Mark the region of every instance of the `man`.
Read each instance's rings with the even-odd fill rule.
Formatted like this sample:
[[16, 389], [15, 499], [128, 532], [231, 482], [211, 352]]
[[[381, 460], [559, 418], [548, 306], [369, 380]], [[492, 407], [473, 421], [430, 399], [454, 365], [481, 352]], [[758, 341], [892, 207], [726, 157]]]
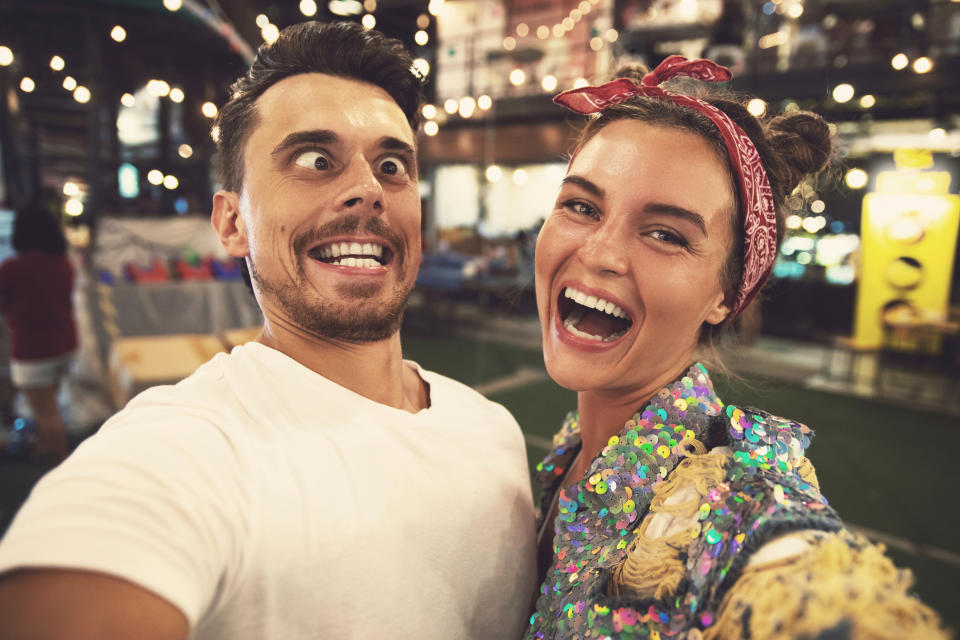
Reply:
[[216, 357], [178, 385], [151, 389], [139, 396], [36, 487], [0, 548], [0, 638], [213, 638], [246, 639], [351, 638], [506, 638], [520, 635], [533, 586], [533, 513], [521, 433], [508, 412], [460, 384], [402, 360], [398, 327], [419, 266], [420, 220], [414, 133], [420, 104], [420, 85], [400, 44], [350, 24], [305, 23], [286, 29], [275, 44], [263, 47], [247, 76], [237, 82], [216, 126], [224, 190], [214, 196], [212, 223], [228, 253], [245, 259], [265, 322], [259, 339]]

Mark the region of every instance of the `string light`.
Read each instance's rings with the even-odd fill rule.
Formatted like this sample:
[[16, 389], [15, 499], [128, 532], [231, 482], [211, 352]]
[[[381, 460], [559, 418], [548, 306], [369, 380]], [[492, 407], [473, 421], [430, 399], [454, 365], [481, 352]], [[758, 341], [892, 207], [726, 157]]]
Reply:
[[424, 133], [428, 136], [434, 136], [438, 133], [439, 127], [436, 122], [431, 120], [424, 124]]
[[942, 142], [946, 140], [946, 130], [940, 127], [938, 127], [931, 130], [928, 135], [931, 141], [936, 142]]
[[430, 0], [428, 7], [428, 12], [434, 16], [438, 16], [442, 12], [444, 4], [444, 0]]
[[547, 92], [551, 92], [555, 90], [558, 83], [557, 78], [553, 75], [547, 75], [542, 78], [541, 83], [543, 90]]
[[63, 79], [62, 84], [63, 88], [68, 91], [72, 91], [76, 89], [77, 85], [77, 81], [73, 77], [68, 75]]
[[489, 95], [483, 94], [477, 98], [477, 105], [480, 109], [484, 111], [488, 110], [492, 107], [493, 101]]
[[577, 9], [572, 9], [569, 15], [570, 17], [575, 23], [580, 21], [584, 15]]
[[848, 171], [845, 176], [845, 182], [850, 189], [860, 189], [867, 185], [869, 176], [864, 170], [857, 168], [853, 168]]
[[787, 15], [791, 18], [796, 19], [802, 16], [804, 9], [803, 5], [798, 2], [791, 5], [787, 11]]
[[435, 118], [437, 114], [437, 108], [432, 104], [425, 104], [421, 110], [422, 114], [427, 120], [431, 120]]
[[11, 49], [6, 46], [0, 45], [0, 66], [7, 66], [11, 65], [14, 60], [14, 55]]
[[80, 215], [83, 213], [84, 207], [82, 201], [78, 199], [71, 198], [66, 201], [64, 205], [64, 212], [68, 215], [75, 217]]
[[516, 169], [512, 175], [512, 180], [515, 185], [520, 186], [525, 185], [528, 179], [528, 174], [526, 170], [522, 169]]
[[603, 40], [599, 37], [592, 37], [589, 43], [590, 48], [594, 51], [598, 51], [602, 49], [603, 45]]
[[56, 71], [62, 71], [65, 67], [65, 62], [63, 58], [58, 55], [53, 55], [49, 63], [50, 68]]
[[551, 33], [549, 27], [542, 25], [537, 28], [536, 34], [538, 39], [543, 40], [547, 39]]
[[560, 23], [554, 25], [552, 29], [552, 33], [555, 38], [561, 38], [565, 34], [565, 30], [562, 24], [558, 24]]
[[163, 6], [168, 10], [172, 12], [178, 11], [182, 6], [182, 0], [163, 0]]
[[514, 86], [518, 86], [523, 85], [526, 79], [526, 73], [521, 69], [513, 69], [509, 75], [509, 80]]
[[363, 0], [362, 6], [365, 11], [369, 13], [374, 13], [377, 9], [377, 0]]
[[446, 113], [451, 115], [457, 112], [459, 108], [459, 104], [458, 101], [452, 98], [450, 98], [444, 101], [444, 110]]
[[174, 190], [179, 186], [179, 182], [176, 176], [172, 175], [165, 175], [162, 182], [163, 186], [169, 190]]
[[609, 43], [613, 43], [617, 41], [619, 37], [619, 34], [617, 30], [613, 28], [609, 28], [605, 33], [605, 38]]
[[516, 31], [517, 36], [522, 37], [526, 37], [529, 32], [529, 26], [525, 23], [519, 23], [516, 27], [515, 31]]
[[201, 107], [201, 111], [204, 116], [211, 119], [216, 117], [218, 112], [217, 106], [213, 103], [208, 101], [203, 103]]
[[486, 179], [490, 182], [496, 182], [500, 180], [502, 176], [502, 170], [499, 166], [494, 164], [487, 167], [485, 171], [485, 175]]
[[28, 76], [24, 76], [21, 80], [19, 87], [23, 92], [28, 93], [33, 92], [36, 86], [32, 78]]
[[458, 109], [460, 117], [469, 118], [474, 114], [476, 107], [476, 102], [472, 97], [468, 96], [460, 100]]
[[268, 44], [273, 44], [279, 37], [279, 29], [276, 25], [272, 24], [268, 24], [261, 29], [261, 35], [264, 41]]
[[833, 88], [832, 95], [833, 99], [838, 103], [846, 103], [854, 97], [855, 91], [854, 87], [847, 83], [842, 83]]
[[270, 24], [269, 19], [265, 14], [257, 14], [255, 21], [257, 27], [261, 29]]
[[191, 157], [193, 155], [193, 151], [192, 147], [188, 144], [183, 144], [179, 145], [178, 150], [178, 155], [182, 158], [186, 159]]
[[592, 7], [591, 3], [586, 0], [582, 0], [578, 6], [578, 9], [582, 15], [586, 15], [590, 13]]
[[514, 50], [516, 46], [516, 40], [511, 36], [507, 36], [502, 40], [502, 45], [505, 50], [510, 51]]
[[311, 17], [315, 15], [317, 11], [317, 6], [315, 0], [301, 0], [299, 4], [299, 8], [302, 14], [307, 17]]
[[905, 53], [898, 53], [892, 58], [891, 62], [891, 66], [896, 70], [901, 70], [905, 68], [909, 64], [909, 60]]
[[566, 31], [570, 31], [574, 28], [575, 24], [574, 20], [570, 17], [566, 17], [561, 21], [562, 26]]
[[112, 29], [110, 33], [110, 37], [115, 41], [119, 43], [124, 41], [126, 37], [126, 32], [124, 28], [119, 25], [115, 25]]
[[918, 74], [925, 74], [932, 70], [933, 66], [933, 63], [931, 59], [925, 56], [921, 56], [915, 60], [912, 66], [914, 72]]
[[430, 72], [430, 64], [426, 59], [422, 58], [417, 58], [412, 61], [412, 66], [421, 77], [426, 77]]
[[421, 46], [425, 46], [429, 41], [429, 37], [428, 33], [424, 30], [417, 30], [414, 35], [414, 40], [417, 44]]
[[430, 17], [426, 14], [422, 13], [417, 16], [416, 23], [419, 29], [423, 29], [424, 30], [428, 28], [430, 23]]
[[77, 86], [73, 92], [73, 97], [76, 102], [83, 104], [88, 103], [91, 97], [91, 91], [86, 87], [81, 85]]
[[758, 118], [762, 117], [766, 113], [767, 105], [765, 101], [759, 98], [752, 98], [747, 105], [747, 110], [754, 116]]
[[79, 185], [71, 181], [68, 181], [63, 184], [62, 190], [63, 194], [69, 197], [74, 197], [80, 195], [80, 190]]
[[819, 214], [825, 210], [825, 204], [823, 200], [817, 199], [811, 203], [810, 208], [811, 212]]
[[182, 103], [185, 98], [183, 90], [179, 88], [172, 88], [169, 93], [170, 100], [176, 103]]
[[147, 92], [156, 97], [164, 97], [170, 94], [171, 89], [168, 83], [162, 80], [156, 79], [151, 79], [146, 86]]
[[374, 15], [368, 13], [363, 16], [361, 20], [361, 24], [365, 29], [369, 30], [373, 29], [376, 25], [376, 19]]
[[585, 87], [589, 85], [589, 83], [587, 79], [583, 77], [578, 77], [573, 84], [573, 89]]
[[866, 94], [860, 98], [859, 104], [863, 108], [868, 109], [873, 107], [876, 103], [875, 97], [871, 94]]
[[125, 107], [130, 108], [134, 107], [136, 103], [136, 99], [132, 94], [128, 93], [124, 93], [120, 99], [121, 104]]

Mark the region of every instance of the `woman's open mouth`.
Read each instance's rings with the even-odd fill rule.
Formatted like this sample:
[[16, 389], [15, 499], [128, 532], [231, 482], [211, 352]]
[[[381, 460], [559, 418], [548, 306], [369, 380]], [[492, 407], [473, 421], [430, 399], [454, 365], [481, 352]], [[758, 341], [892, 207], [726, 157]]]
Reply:
[[379, 268], [385, 266], [391, 262], [393, 257], [393, 251], [387, 246], [374, 242], [361, 243], [355, 242], [334, 242], [315, 246], [308, 251], [308, 256], [312, 259], [328, 264], [341, 266], [361, 268]]
[[632, 319], [615, 303], [586, 294], [571, 287], [565, 287], [558, 298], [558, 311], [564, 328], [577, 337], [600, 342], [612, 342], [625, 335], [633, 323]]

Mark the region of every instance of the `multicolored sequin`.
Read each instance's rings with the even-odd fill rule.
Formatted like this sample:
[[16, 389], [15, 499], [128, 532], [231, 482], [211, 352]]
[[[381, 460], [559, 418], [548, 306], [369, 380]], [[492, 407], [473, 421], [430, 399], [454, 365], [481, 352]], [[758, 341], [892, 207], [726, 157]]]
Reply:
[[[526, 638], [668, 638], [692, 629], [702, 629], [711, 626], [722, 598], [749, 559], [749, 555], [773, 535], [796, 529], [839, 530], [843, 525], [818, 491], [797, 474], [793, 464], [802, 456], [813, 435], [806, 426], [759, 411], [722, 405], [705, 368], [698, 362], [678, 380], [661, 390], [643, 410], [633, 416], [592, 462], [584, 478], [571, 485], [559, 487], [565, 470], [580, 448], [578, 417], [571, 413], [554, 439], [554, 449], [536, 469], [545, 489], [540, 513], [548, 514], [555, 498], [560, 508], [554, 524], [554, 565], [547, 571]], [[710, 490], [700, 505], [689, 546], [680, 553], [688, 573], [674, 595], [662, 600], [607, 596], [607, 587], [615, 567], [625, 559], [626, 550], [649, 511], [654, 487], [668, 477], [681, 459], [691, 454], [694, 441], [729, 447], [734, 452], [725, 464], [725, 480]]]

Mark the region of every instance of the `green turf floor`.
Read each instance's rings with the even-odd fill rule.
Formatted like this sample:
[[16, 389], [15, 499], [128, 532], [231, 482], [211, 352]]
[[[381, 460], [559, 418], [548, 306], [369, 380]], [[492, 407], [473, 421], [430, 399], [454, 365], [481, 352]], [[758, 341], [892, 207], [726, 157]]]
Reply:
[[[754, 406], [810, 425], [817, 433], [808, 454], [816, 467], [823, 492], [847, 522], [960, 554], [960, 539], [957, 535], [960, 518], [953, 512], [952, 491], [960, 486], [960, 473], [951, 453], [960, 450], [960, 421], [954, 416], [905, 408], [880, 401], [870, 401], [768, 380], [740, 380], [714, 375], [718, 394], [728, 403]], [[405, 354], [427, 368], [475, 385], [509, 375], [522, 367], [543, 367], [539, 351], [449, 336], [418, 336], [407, 333], [404, 339]], [[567, 411], [575, 407], [576, 395], [546, 380], [496, 393], [490, 397], [510, 409], [526, 433], [540, 439], [551, 439]], [[892, 548], [890, 554], [898, 566], [913, 569], [917, 593], [940, 613], [953, 628], [960, 628], [960, 566]], [[546, 453], [541, 447], [527, 443], [531, 467]]]

